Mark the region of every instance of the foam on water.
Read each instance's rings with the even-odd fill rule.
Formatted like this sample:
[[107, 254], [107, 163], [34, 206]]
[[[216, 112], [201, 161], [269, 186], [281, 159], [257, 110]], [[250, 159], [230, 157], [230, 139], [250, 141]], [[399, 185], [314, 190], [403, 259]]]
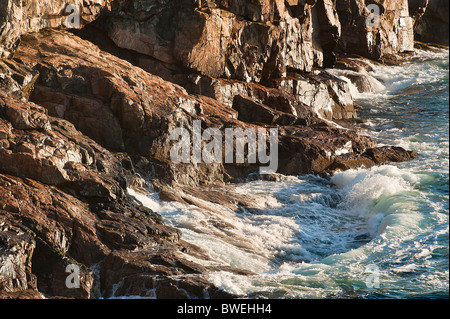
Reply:
[[[348, 83], [351, 95], [354, 100], [359, 99], [366, 98], [374, 96], [379, 96], [385, 92], [386, 88], [382, 81], [378, 79], [374, 76], [372, 72], [368, 72], [364, 71], [358, 72], [348, 70], [330, 69], [329, 68], [328, 72], [341, 79]], [[357, 84], [356, 80], [351, 80], [352, 76], [354, 78], [358, 78], [358, 82], [364, 86], [364, 91], [360, 91]]]
[[[288, 248], [285, 243], [290, 241], [296, 228], [295, 220], [289, 216], [257, 214], [252, 214], [244, 211], [238, 214], [225, 207], [208, 202], [204, 202], [210, 210], [200, 208], [194, 205], [188, 206], [172, 203], [158, 202], [154, 197], [158, 195], [153, 193], [152, 197], [141, 195], [129, 189], [131, 195], [135, 196], [142, 204], [160, 213], [170, 225], [182, 230], [184, 239], [203, 248], [216, 260], [231, 266], [258, 272], [268, 270], [271, 259], [277, 251], [282, 251]], [[276, 209], [281, 205], [270, 194], [259, 196], [261, 205], [270, 209]]]
[[[225, 272], [212, 273], [210, 278], [213, 283], [227, 291], [240, 294], [260, 296], [298, 296], [306, 294], [298, 287], [302, 287], [314, 295], [320, 295], [324, 290], [301, 285], [290, 292], [285, 287], [297, 285], [302, 277], [307, 284], [319, 275], [311, 276], [317, 269], [327, 266], [316, 266], [313, 272], [308, 265], [304, 270], [292, 265], [305, 265], [316, 262], [330, 255], [345, 252], [358, 247], [368, 242], [370, 237], [365, 220], [337, 206], [343, 195], [327, 180], [314, 176], [307, 176], [303, 178], [285, 178], [282, 182], [256, 181], [237, 185], [235, 191], [257, 196], [262, 199], [261, 203], [265, 203], [263, 209], [250, 212], [244, 210], [236, 213], [224, 208], [214, 207], [215, 213], [196, 207], [158, 201], [155, 194], [148, 196], [129, 190], [130, 194], [147, 206], [160, 213], [169, 224], [182, 230], [184, 240], [200, 246], [208, 252], [213, 260], [236, 267], [257, 272], [258, 276], [245, 277]], [[294, 274], [295, 280], [289, 277], [293, 275], [291, 271], [299, 271], [299, 274]], [[222, 209], [220, 217], [217, 216], [217, 209]], [[225, 223], [229, 226], [227, 230], [222, 229]]]
[[[384, 298], [420, 297], [448, 298], [448, 236], [449, 232], [448, 219], [449, 194], [448, 187], [448, 122], [448, 110], [442, 106], [448, 103], [448, 77], [442, 72], [448, 72], [448, 63], [427, 60], [443, 58], [419, 52], [418, 59], [423, 62], [391, 67], [373, 66], [374, 71], [369, 73], [386, 88], [379, 92], [358, 96], [360, 104], [365, 107], [362, 117], [370, 120], [361, 128], [381, 144], [400, 146], [417, 152], [422, 156], [410, 162], [337, 172], [330, 180], [315, 176], [290, 177], [280, 176], [280, 181], [252, 181], [232, 186], [236, 192], [255, 196], [261, 205], [259, 209], [234, 211], [212, 203], [203, 202], [203, 208], [159, 201], [157, 194], [143, 195], [130, 190], [131, 194], [148, 207], [161, 214], [167, 223], [180, 229], [185, 240], [204, 248], [216, 262], [254, 271], [256, 276], [242, 276], [223, 271], [210, 273], [208, 279], [217, 286], [227, 291], [249, 297], [274, 298], [316, 298], [339, 297]], [[381, 289], [370, 289], [366, 281], [374, 265], [379, 271]]]
[[[381, 99], [389, 98], [396, 94], [403, 89], [412, 87], [416, 85], [432, 83], [438, 81], [442, 78], [442, 69], [436, 66], [425, 65], [417, 62], [447, 60], [449, 56], [449, 50], [438, 50], [438, 52], [432, 52], [416, 49], [414, 58], [411, 62], [397, 66], [381, 66], [372, 64], [365, 59], [365, 63], [371, 66], [372, 71], [363, 71], [357, 72], [348, 70], [332, 69], [327, 70], [332, 74], [346, 81], [349, 85], [351, 94], [354, 100], [380, 98]], [[363, 92], [359, 91], [358, 88], [350, 78], [351, 75], [359, 75], [359, 78], [365, 79], [367, 90]]]
[[417, 183], [419, 180], [417, 176], [407, 171], [401, 170], [394, 166], [387, 165], [366, 170], [366, 169], [351, 170], [335, 174], [332, 178], [332, 182], [336, 184], [346, 194], [343, 201], [339, 205], [348, 211], [367, 220], [368, 225], [371, 236], [374, 237], [384, 231], [392, 222], [394, 214], [398, 219], [401, 213], [415, 211], [414, 203], [409, 200], [409, 197], [416, 195], [410, 183]]

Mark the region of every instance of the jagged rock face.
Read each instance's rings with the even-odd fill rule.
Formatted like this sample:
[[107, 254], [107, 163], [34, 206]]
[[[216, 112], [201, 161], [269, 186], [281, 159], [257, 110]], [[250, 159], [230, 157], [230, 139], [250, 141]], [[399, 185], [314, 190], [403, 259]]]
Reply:
[[[193, 1], [172, 1], [165, 3], [147, 0], [148, 1], [127, 1], [131, 4], [113, 6], [112, 12], [106, 23], [98, 23], [105, 26], [106, 30], [112, 40], [120, 47], [131, 49], [150, 56], [167, 63], [180, 63], [191, 70], [214, 77], [229, 77], [242, 80], [260, 80], [263, 76], [263, 70], [270, 58], [271, 53], [281, 41], [281, 36], [279, 31], [276, 27], [244, 20], [229, 12], [218, 8], [207, 8], [203, 11], [197, 8]], [[135, 16], [152, 16], [152, 19], [141, 19], [136, 23]], [[268, 73], [273, 70], [264, 71]]]
[[293, 95], [298, 102], [307, 105], [317, 114], [321, 117], [327, 119], [351, 119], [357, 117], [348, 83], [332, 76], [324, 71], [311, 73], [307, 75], [293, 74], [285, 78], [278, 80], [278, 85], [285, 91]]
[[[376, 2], [367, 2], [360, 0], [281, 1], [269, 0], [241, 1], [235, 0], [196, 1], [180, 0], [163, 3], [152, 0], [143, 1], [121, 1], [114, 4], [111, 12], [98, 24], [119, 47], [130, 49], [147, 55], [166, 63], [179, 63], [190, 70], [215, 78], [226, 78], [245, 81], [263, 82], [272, 77], [283, 77], [288, 69], [307, 73], [315, 67], [334, 66], [335, 59], [333, 51], [338, 43], [342, 50], [348, 53], [355, 53], [371, 58], [378, 59], [385, 55], [412, 51], [414, 42], [413, 25], [418, 18], [415, 10], [410, 17], [408, 6], [408, 0]], [[377, 9], [373, 15], [369, 11], [374, 5]]]
[[340, 27], [339, 22], [331, 8], [331, 1], [322, 1], [315, 8], [303, 1], [293, 1], [286, 3], [280, 0], [230, 1], [197, 1], [179, 0], [166, 3], [152, 0], [124, 1], [114, 3], [112, 10], [98, 26], [106, 31], [111, 39], [120, 47], [134, 50], [167, 63], [180, 63], [189, 69], [215, 78], [220, 77], [246, 81], [260, 82], [274, 76], [283, 76], [287, 68], [303, 71], [311, 71], [312, 67], [323, 65], [323, 49], [320, 43], [323, 37], [328, 52], [334, 47], [328, 33], [338, 36]]
[[[356, 114], [348, 85], [336, 79], [322, 79], [319, 83], [304, 73], [315, 72], [313, 68], [333, 66], [336, 61], [335, 52], [336, 46], [348, 53], [356, 53], [373, 59], [413, 50], [413, 19], [409, 16], [407, 0], [378, 3], [380, 15], [374, 26], [368, 24], [367, 2], [357, 0], [282, 1], [266, 0], [244, 1], [235, 0], [197, 1], [179, 0], [166, 3], [152, 0], [134, 1], [123, 1], [113, 3], [112, 9], [96, 23], [97, 27], [104, 30], [117, 46], [141, 53], [137, 63], [147, 71], [159, 74], [165, 79], [182, 85], [190, 93], [207, 95], [231, 107], [236, 94], [255, 98], [253, 83], [260, 83], [274, 88], [279, 87], [299, 103], [306, 105], [322, 117], [329, 120], [355, 118]], [[182, 66], [183, 70], [174, 71], [173, 65]], [[307, 78], [300, 81], [292, 79], [292, 73], [294, 78]], [[264, 99], [256, 102], [268, 103]], [[192, 74], [186, 78], [186, 71]], [[312, 78], [318, 78], [316, 73]]]
[[[335, 60], [333, 50], [340, 35], [340, 24], [332, 1], [306, 2], [291, 1], [284, 5], [282, 1], [211, 1], [194, 4], [190, 1], [172, 1], [168, 3], [147, 0], [139, 2], [118, 2], [113, 5], [112, 11], [104, 16], [96, 23], [97, 29], [92, 29], [91, 33], [99, 33], [99, 29], [103, 29], [119, 48], [125, 48], [140, 53], [133, 62], [151, 73], [158, 74], [166, 80], [182, 85], [189, 93], [209, 96], [226, 105], [231, 107], [235, 96], [241, 94], [273, 106], [287, 103], [300, 114], [304, 113], [304, 105], [314, 110], [319, 115], [327, 119], [354, 118], [355, 114], [348, 86], [340, 81], [329, 79], [322, 85], [321, 92], [316, 98], [304, 98], [305, 93], [294, 90], [277, 89], [278, 81], [287, 77], [288, 73], [310, 72], [315, 67], [334, 64]], [[270, 87], [262, 90], [256, 85], [259, 81]], [[336, 90], [336, 94], [327, 94], [328, 90]], [[100, 43], [108, 42], [104, 38]], [[274, 96], [280, 97], [276, 102]]]
[[417, 40], [422, 42], [439, 44], [449, 46], [449, 1], [443, 0], [433, 0], [429, 1], [425, 12], [425, 9], [420, 1], [416, 0], [419, 4], [415, 3], [415, 7], [422, 16], [420, 22], [418, 23], [415, 31]]
[[[142, 190], [151, 182], [162, 197], [207, 209], [204, 200], [236, 209], [257, 204], [257, 200], [222, 190], [211, 191], [200, 186], [219, 186], [258, 171], [257, 164], [174, 164], [169, 155], [174, 142], [169, 138], [174, 128], [185, 128], [192, 134], [194, 120], [201, 120], [203, 128], [218, 128], [222, 135], [225, 128], [256, 129], [269, 126], [278, 127], [279, 172], [286, 175], [327, 174], [340, 170], [407, 160], [416, 157], [416, 153], [393, 147], [376, 147], [375, 141], [350, 129], [338, 128], [322, 119], [350, 119], [356, 116], [347, 84], [319, 67], [333, 65], [335, 61], [333, 50], [338, 42], [353, 51], [351, 33], [366, 40], [358, 49], [365, 55], [384, 54], [406, 50], [399, 19], [405, 15], [393, 1], [384, 1], [385, 13], [393, 12], [378, 31], [357, 28], [363, 17], [360, 1], [324, 0], [226, 0], [196, 1], [116, 0], [111, 11], [96, 22], [118, 46], [140, 55], [137, 64], [146, 61], [148, 68], [135, 66], [66, 31], [45, 30], [41, 28], [64, 26], [64, 2], [8, 0], [1, 3], [4, 14], [0, 19], [0, 55], [15, 58], [0, 61], [0, 298], [27, 297], [31, 298], [54, 297], [83, 298], [138, 295], [147, 297], [176, 298], [231, 297], [209, 283], [204, 276], [210, 271], [227, 271], [245, 275], [250, 273], [212, 263], [206, 253], [182, 240], [179, 231], [164, 224], [159, 215], [144, 207], [128, 193], [130, 187]], [[80, 25], [95, 18], [103, 7], [108, 9], [109, 1], [74, 1], [84, 14]], [[78, 290], [68, 289], [65, 284], [67, 264], [81, 265], [82, 287]], [[163, 70], [164, 78], [151, 74], [153, 67]], [[389, 50], [384, 41], [390, 37], [397, 39]], [[374, 44], [369, 41], [376, 32], [382, 40]], [[207, 267], [191, 260], [208, 260]], [[347, 23], [346, 13], [355, 19]]]
[[[145, 72], [141, 69], [102, 51], [88, 42], [63, 32], [53, 32], [49, 34], [36, 34], [24, 36], [22, 43], [16, 54], [16, 59], [41, 74], [35, 85], [32, 100], [46, 108], [51, 116], [63, 118], [74, 124], [76, 128], [92, 138], [107, 149], [116, 152], [126, 151], [134, 155], [154, 158], [168, 163], [171, 143], [170, 132], [177, 127], [184, 127], [192, 131], [192, 120], [201, 115], [207, 123], [211, 123], [207, 116], [213, 114], [225, 121], [233, 122], [236, 117], [235, 111], [211, 99], [199, 96], [191, 96], [181, 87]], [[220, 164], [210, 179], [221, 180]], [[44, 56], [37, 54], [40, 50]], [[194, 168], [191, 173], [196, 176]]]
[[36, 292], [36, 277], [32, 274], [31, 267], [32, 265], [31, 260], [36, 244], [35, 240], [30, 234], [26, 234], [23, 226], [13, 221], [10, 215], [4, 214], [0, 214], [0, 247], [2, 248], [0, 251], [0, 299], [2, 296], [2, 291], [8, 292], [8, 294], [21, 293], [29, 291], [31, 296], [38, 298], [39, 296]]
[[[109, 6], [110, 0], [75, 0], [70, 2], [57, 0], [32, 1], [12, 0], [0, 1], [0, 57], [8, 57], [14, 52], [20, 42], [20, 35], [31, 32], [35, 32], [47, 28], [57, 28], [61, 27], [74, 28], [80, 28], [87, 23], [91, 22], [97, 17], [101, 10]], [[74, 15], [79, 13], [79, 17]]]
[[[302, 135], [302, 139], [280, 136], [280, 143], [287, 139], [296, 151], [284, 153], [288, 162], [300, 157], [303, 164], [286, 166], [284, 173], [289, 174], [321, 173], [331, 169], [340, 155], [341, 144], [334, 136], [341, 133], [360, 147], [348, 149], [357, 157], [375, 146], [372, 140], [358, 138], [356, 134], [348, 134], [337, 129], [331, 129], [324, 133], [322, 128], [308, 127], [314, 125], [326, 125], [317, 114], [327, 118], [355, 118], [353, 105], [346, 104], [351, 97], [346, 89], [347, 83], [336, 79], [324, 72], [303, 77], [299, 75], [280, 82], [281, 91], [268, 89], [254, 84], [246, 86], [252, 88], [252, 100], [239, 106], [235, 97], [232, 102], [233, 109], [207, 97], [190, 95], [181, 87], [165, 81], [100, 50], [91, 44], [65, 32], [52, 31], [45, 34], [32, 34], [25, 36], [16, 54], [16, 61], [40, 74], [31, 97], [34, 102], [45, 107], [51, 116], [63, 118], [73, 123], [75, 127], [107, 149], [121, 152], [125, 151], [134, 156], [151, 158], [155, 164], [146, 171], [156, 171], [169, 182], [184, 184], [221, 183], [227, 170], [221, 163], [201, 166], [176, 164], [171, 163], [170, 151], [175, 142], [169, 137], [175, 128], [184, 128], [193, 133], [193, 120], [201, 120], [204, 127], [219, 127], [223, 135], [226, 128], [254, 128], [258, 125], [273, 124], [280, 126], [296, 125], [296, 129], [286, 130], [283, 134]], [[53, 174], [32, 168], [29, 172], [35, 179], [42, 180], [36, 171], [47, 178], [44, 182], [52, 185], [73, 178], [64, 174], [65, 163], [63, 159], [48, 168]], [[11, 105], [5, 108], [6, 118], [12, 123], [26, 123], [31, 128], [40, 127], [45, 130], [47, 112], [40, 112], [42, 118], [30, 119], [20, 115]], [[301, 157], [302, 149], [299, 145], [313, 143], [312, 135], [315, 131], [328, 135], [305, 156]], [[269, 117], [263, 120], [251, 116], [247, 117], [242, 113], [258, 104], [260, 109], [266, 110]], [[110, 182], [103, 192], [106, 198], [121, 197], [113, 191], [114, 183]], [[5, 150], [12, 168], [16, 153]], [[240, 173], [236, 177], [243, 177], [249, 172], [245, 170], [239, 171], [239, 165], [231, 169]], [[82, 151], [73, 150], [74, 158], [83, 159]], [[326, 158], [320, 166], [313, 163], [322, 158]], [[312, 109], [304, 105], [314, 105]], [[250, 165], [248, 169], [257, 170]], [[10, 173], [18, 174], [11, 169]], [[310, 132], [306, 136], [303, 131]]]
[[[219, 292], [203, 278], [204, 266], [186, 260], [182, 252], [191, 251], [198, 258], [209, 259], [205, 254], [181, 240], [179, 231], [163, 224], [160, 216], [143, 207], [127, 194], [127, 187], [145, 183], [134, 171], [129, 157], [125, 154], [112, 154], [78, 131], [68, 121], [48, 116], [44, 108], [30, 102], [20, 101], [0, 93], [0, 298], [42, 298], [42, 294], [47, 297], [86, 298], [108, 297], [113, 295], [114, 287], [122, 287], [115, 295], [139, 294], [143, 295], [149, 291], [142, 286], [141, 278], [135, 274], [138, 266], [150, 279], [160, 275], [160, 281], [149, 281], [146, 288], [155, 290], [158, 297], [172, 298], [182, 293], [176, 284], [182, 276], [190, 275], [181, 288], [189, 288], [189, 297], [200, 298], [206, 293], [223, 297], [227, 295]], [[80, 286], [78, 290], [66, 287], [66, 267], [72, 264], [80, 266]], [[96, 265], [101, 268], [95, 273], [90, 268]]]
[[23, 98], [27, 100], [30, 96], [33, 90], [34, 84], [38, 77], [38, 73], [19, 64], [11, 60], [0, 60], [0, 86], [5, 93], [15, 97], [19, 99]]
[[229, 11], [239, 16], [241, 16], [251, 21], [258, 22], [278, 22], [284, 18], [285, 8], [285, 1], [281, 0], [252, 0], [248, 1], [240, 0], [217, 0], [207, 1], [208, 0], [199, 1], [199, 7], [218, 7]]
[[[344, 52], [351, 53], [355, 53], [373, 59], [378, 59], [387, 54], [396, 54], [400, 52], [414, 51], [414, 43], [413, 20], [409, 15], [408, 0], [403, 0], [372, 1], [352, 0], [336, 0], [336, 7], [342, 27], [342, 36], [340, 37], [339, 44]], [[368, 10], [375, 8], [375, 13]]]

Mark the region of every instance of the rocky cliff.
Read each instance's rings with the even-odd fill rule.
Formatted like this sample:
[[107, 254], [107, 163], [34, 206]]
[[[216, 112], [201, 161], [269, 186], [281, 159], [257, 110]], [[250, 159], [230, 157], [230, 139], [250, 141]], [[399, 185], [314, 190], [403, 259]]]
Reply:
[[[192, 133], [194, 121], [200, 120], [203, 128], [216, 128], [223, 137], [226, 128], [278, 128], [279, 173], [290, 175], [309, 174], [327, 175], [337, 170], [408, 160], [419, 155], [401, 148], [379, 146], [370, 138], [336, 124], [358, 122], [349, 84], [326, 71], [329, 67], [364, 68], [364, 63], [347, 58], [357, 55], [381, 62], [388, 57], [411, 55], [414, 43], [413, 26], [421, 17], [409, 14], [407, 0], [372, 2], [380, 12], [371, 12], [361, 0], [192, 0], [158, 1], [154, 0], [74, 1], [70, 12], [65, 1], [1, 1], [0, 32], [0, 148], [0, 298], [88, 298], [137, 295], [164, 298], [234, 297], [221, 291], [206, 280], [205, 274], [213, 270], [248, 273], [212, 262], [204, 252], [182, 240], [178, 230], [167, 226], [158, 214], [144, 207], [129, 194], [130, 189], [144, 193], [151, 189], [161, 193], [159, 198], [197, 205], [214, 213], [212, 207], [202, 207], [202, 199], [234, 209], [257, 206], [255, 199], [228, 191], [226, 185], [257, 171], [258, 165], [249, 163], [176, 164], [170, 159], [171, 131], [181, 127]], [[81, 268], [81, 288], [68, 290], [66, 266], [74, 264]], [[362, 79], [355, 75], [355, 84]]]
[[444, 0], [416, 1], [413, 1], [412, 9], [420, 12], [421, 18], [416, 25], [416, 39], [421, 42], [438, 44], [448, 46], [449, 44], [449, 2]]

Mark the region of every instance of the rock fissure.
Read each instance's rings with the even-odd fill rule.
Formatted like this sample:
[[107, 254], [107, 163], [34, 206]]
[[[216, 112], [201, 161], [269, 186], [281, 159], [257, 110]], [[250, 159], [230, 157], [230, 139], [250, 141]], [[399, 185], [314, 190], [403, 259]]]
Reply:
[[[370, 138], [351, 128], [341, 128], [332, 121], [357, 122], [357, 108], [352, 99], [349, 84], [324, 69], [334, 67], [354, 72], [371, 67], [363, 58], [379, 61], [399, 61], [406, 58], [414, 43], [413, 26], [419, 28], [424, 5], [411, 5], [415, 12], [408, 12], [408, 0], [377, 3], [383, 13], [379, 29], [366, 28], [365, 2], [360, 0], [264, 0], [158, 1], [152, 0], [94, 1], [74, 1], [83, 13], [79, 30], [63, 30], [67, 14], [62, 14], [67, 3], [59, 1], [47, 2], [9, 0], [2, 2], [0, 22], [0, 114], [0, 298], [88, 298], [134, 296], [165, 298], [237, 298], [221, 290], [207, 280], [208, 273], [219, 270], [249, 276], [251, 272], [220, 264], [200, 248], [183, 240], [180, 231], [165, 224], [159, 213], [143, 206], [129, 191], [145, 195], [156, 192], [162, 200], [197, 206], [214, 214], [219, 212], [204, 202], [222, 205], [234, 211], [258, 209], [258, 199], [231, 192], [226, 185], [254, 175], [259, 170], [255, 164], [175, 164], [170, 157], [172, 129], [183, 128], [192, 133], [193, 121], [200, 120], [203, 129], [217, 127], [224, 138], [225, 128], [278, 128], [279, 173], [287, 175], [317, 174], [329, 175], [336, 171], [413, 159], [419, 154], [397, 147], [380, 147]], [[80, 289], [67, 289], [67, 265], [80, 265], [81, 285]], [[230, 227], [217, 221], [217, 228], [222, 231]], [[349, 58], [358, 55], [359, 61]]]

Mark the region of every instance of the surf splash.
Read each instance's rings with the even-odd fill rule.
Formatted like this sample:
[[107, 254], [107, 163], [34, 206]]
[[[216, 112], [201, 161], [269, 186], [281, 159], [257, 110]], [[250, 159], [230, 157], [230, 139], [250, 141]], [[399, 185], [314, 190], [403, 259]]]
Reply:
[[[235, 192], [254, 196], [261, 206], [256, 210], [241, 209], [236, 211], [206, 201], [203, 206], [209, 209], [159, 201], [157, 194], [142, 195], [130, 190], [131, 194], [148, 207], [161, 214], [167, 223], [181, 230], [185, 240], [206, 250], [215, 262], [253, 271], [255, 276], [242, 276], [223, 271], [210, 273], [209, 280], [223, 290], [249, 298], [448, 298], [449, 225], [448, 220], [449, 199], [448, 148], [448, 60], [443, 60], [441, 55], [427, 56], [419, 51], [417, 61], [400, 66], [390, 67], [374, 67], [368, 74], [381, 84], [379, 92], [363, 93], [354, 88], [358, 103], [364, 107], [361, 117], [367, 120], [360, 128], [382, 144], [398, 145], [422, 154], [420, 158], [405, 163], [337, 172], [329, 179], [313, 176], [290, 177], [279, 176], [279, 181], [254, 181], [230, 186]], [[379, 280], [379, 287], [368, 286], [367, 279], [374, 274], [374, 268]]]

